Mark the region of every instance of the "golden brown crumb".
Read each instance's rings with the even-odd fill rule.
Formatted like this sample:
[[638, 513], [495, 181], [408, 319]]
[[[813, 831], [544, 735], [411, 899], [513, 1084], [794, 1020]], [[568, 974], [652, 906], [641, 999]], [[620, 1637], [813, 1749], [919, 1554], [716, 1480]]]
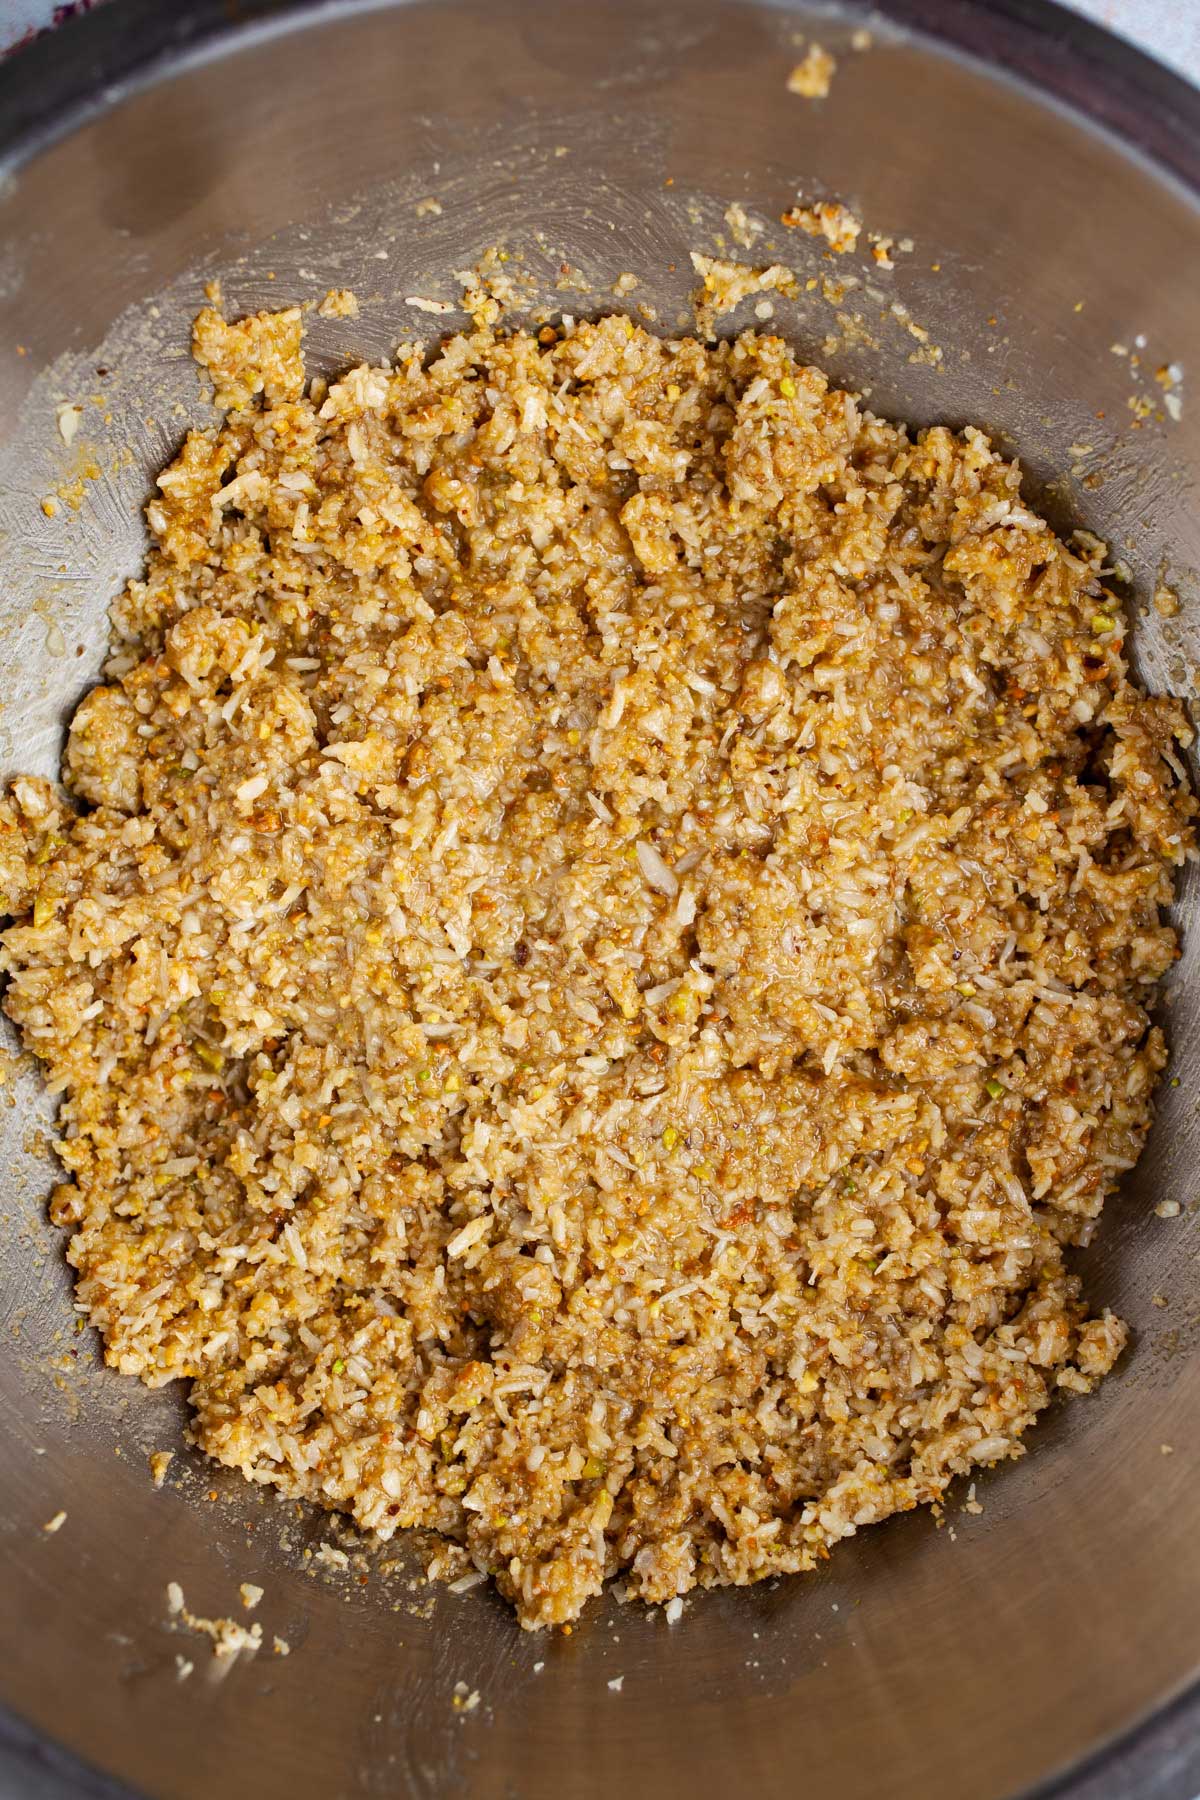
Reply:
[[276, 313], [258, 313], [232, 324], [211, 306], [200, 310], [193, 327], [193, 349], [197, 360], [209, 373], [214, 384], [216, 404], [223, 409], [242, 409], [261, 393], [269, 403], [298, 399], [304, 384], [304, 367], [301, 352], [302, 325], [299, 307]]
[[359, 303], [353, 291], [345, 288], [329, 289], [317, 307], [318, 314], [322, 317], [344, 319], [357, 317], [359, 312]]
[[171, 1463], [174, 1457], [174, 1451], [158, 1451], [150, 1454], [148, 1459], [154, 1487], [158, 1489], [162, 1488]]
[[779, 263], [762, 269], [692, 252], [690, 257], [693, 267], [702, 278], [702, 285], [693, 297], [697, 329], [703, 338], [714, 336], [716, 321], [731, 312], [745, 299], [759, 292], [777, 291], [790, 296], [796, 292], [796, 277], [790, 269]]
[[792, 69], [787, 80], [788, 92], [811, 99], [828, 97], [837, 65], [835, 58], [816, 43], [812, 43], [803, 60]]
[[[262, 1625], [256, 1622], [248, 1627], [229, 1617], [211, 1618], [197, 1615], [188, 1608], [179, 1582], [169, 1582], [166, 1591], [168, 1616], [179, 1621], [190, 1631], [209, 1638], [214, 1658], [231, 1661], [243, 1652], [252, 1657], [261, 1646], [263, 1639]], [[186, 1678], [180, 1667], [180, 1679]]]
[[735, 243], [740, 247], [747, 249], [751, 248], [757, 238], [763, 234], [765, 228], [760, 221], [751, 217], [740, 203], [734, 201], [725, 210], [724, 217]]
[[787, 228], [797, 228], [811, 236], [824, 236], [834, 251], [841, 254], [855, 251], [862, 228], [861, 221], [843, 204], [836, 202], [822, 202], [811, 206], [796, 205], [781, 215], [781, 221]]

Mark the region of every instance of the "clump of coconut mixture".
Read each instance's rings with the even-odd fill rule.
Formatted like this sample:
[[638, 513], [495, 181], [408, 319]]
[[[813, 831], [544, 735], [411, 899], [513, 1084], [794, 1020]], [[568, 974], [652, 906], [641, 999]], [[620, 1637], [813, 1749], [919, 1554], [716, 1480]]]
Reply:
[[229, 415], [189, 435], [149, 505], [150, 559], [116, 605], [113, 660], [74, 716], [59, 790], [19, 778], [0, 817], [8, 1008], [58, 1096], [65, 1181], [52, 1199], [85, 1310], [114, 1366], [151, 1384], [187, 1380], [199, 1446], [252, 1479], [346, 1512], [371, 1532], [433, 1526], [494, 1577], [528, 1627], [570, 1620], [617, 1573], [647, 1602], [808, 1568], [857, 1527], [939, 1497], [953, 1476], [1010, 1457], [1056, 1390], [1087, 1391], [1122, 1349], [1124, 1326], [1089, 1312], [1067, 1260], [1142, 1147], [1165, 1046], [1148, 1013], [1177, 941], [1159, 915], [1192, 843], [1181, 708], [1130, 683], [1122, 610], [1103, 584], [1099, 547], [1065, 545], [1021, 500], [1018, 472], [975, 430], [909, 432], [873, 417], [772, 335], [666, 343], [619, 316], [532, 335], [488, 324], [333, 382], [305, 382], [299, 310], [229, 321], [206, 309], [195, 340]]

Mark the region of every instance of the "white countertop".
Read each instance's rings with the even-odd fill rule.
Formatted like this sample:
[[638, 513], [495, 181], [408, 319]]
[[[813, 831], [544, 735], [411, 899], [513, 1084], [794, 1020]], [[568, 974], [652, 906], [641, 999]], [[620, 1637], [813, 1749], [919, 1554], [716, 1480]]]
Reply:
[[1191, 0], [1063, 0], [1066, 4], [1125, 37], [1200, 84], [1200, 8]]

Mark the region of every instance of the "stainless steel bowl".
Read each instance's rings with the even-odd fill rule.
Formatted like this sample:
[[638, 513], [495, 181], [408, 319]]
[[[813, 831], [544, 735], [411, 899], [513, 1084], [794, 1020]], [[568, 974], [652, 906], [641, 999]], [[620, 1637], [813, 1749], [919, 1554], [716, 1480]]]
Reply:
[[[1200, 605], [1200, 412], [1187, 398], [1200, 369], [1200, 101], [1136, 53], [1036, 0], [890, 0], [883, 13], [729, 0], [411, 0], [410, 5], [114, 0], [0, 67], [0, 764], [53, 769], [64, 716], [99, 664], [108, 600], [140, 560], [138, 513], [149, 479], [205, 404], [184, 346], [203, 281], [219, 275], [236, 309], [296, 300], [349, 284], [364, 302], [359, 319], [310, 323], [318, 363], [381, 355], [430, 324], [403, 297], [454, 292], [448, 275], [496, 240], [526, 257], [549, 300], [572, 311], [602, 306], [618, 273], [636, 271], [663, 330], [675, 330], [689, 284], [688, 249], [709, 244], [734, 198], [775, 218], [798, 190], [850, 199], [871, 226], [916, 246], [848, 299], [877, 342], [847, 342], [819, 289], [778, 313], [788, 331], [885, 412], [913, 420], [984, 421], [1025, 459], [1031, 492], [1061, 521], [1112, 536], [1145, 602], [1164, 563], [1186, 600], [1178, 619], [1148, 611], [1137, 633], [1143, 675], [1156, 687], [1188, 688]], [[1194, 1708], [1081, 1776], [1078, 1765], [1189, 1690], [1200, 1660], [1198, 1253], [1200, 1242], [1200, 931], [1190, 932], [1167, 1014], [1175, 1061], [1149, 1151], [1084, 1259], [1091, 1288], [1136, 1326], [1136, 1346], [1096, 1397], [1055, 1410], [1034, 1433], [1029, 1458], [978, 1483], [984, 1513], [909, 1516], [845, 1546], [822, 1576], [696, 1598], [681, 1625], [605, 1602], [569, 1637], [523, 1636], [493, 1595], [423, 1589], [410, 1553], [366, 1582], [307, 1556], [332, 1530], [205, 1467], [181, 1446], [182, 1403], [100, 1370], [91, 1334], [76, 1333], [59, 1246], [41, 1211], [52, 1168], [36, 1133], [48, 1114], [28, 1071], [13, 1073], [0, 1119], [5, 1245], [0, 1272], [0, 1688], [22, 1764], [13, 1792], [112, 1791], [82, 1764], [156, 1797], [513, 1796], [783, 1795], [992, 1800], [1073, 1774], [1072, 1793], [1182, 1794]], [[257, 1617], [292, 1648], [217, 1672], [204, 1644], [167, 1624], [165, 1587], [177, 1580], [198, 1613], [237, 1613], [239, 1581], [266, 1588]], [[831, 98], [807, 103], [784, 91], [797, 35], [815, 35], [840, 58]], [[1163, 401], [1154, 368], [1183, 365], [1183, 418], [1137, 418], [1129, 401]], [[940, 367], [923, 363], [893, 299], [944, 349]], [[69, 448], [54, 427], [57, 401], [83, 401], [85, 422]], [[147, 1452], [179, 1449], [165, 1489], [151, 1488]], [[458, 1681], [482, 1696], [474, 1712], [453, 1707]], [[787, 251], [828, 272], [808, 241]], [[849, 48], [864, 23], [874, 47]]]

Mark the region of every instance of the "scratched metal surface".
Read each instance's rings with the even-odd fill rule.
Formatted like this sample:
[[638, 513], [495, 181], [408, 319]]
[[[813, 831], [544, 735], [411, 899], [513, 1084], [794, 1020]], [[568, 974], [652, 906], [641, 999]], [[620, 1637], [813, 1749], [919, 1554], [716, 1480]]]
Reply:
[[[710, 243], [732, 198], [775, 218], [800, 185], [852, 199], [872, 227], [915, 238], [878, 301], [860, 292], [876, 343], [825, 345], [835, 319], [819, 296], [777, 308], [781, 326], [882, 411], [916, 421], [978, 419], [1021, 452], [1035, 494], [1060, 521], [1114, 536], [1143, 603], [1163, 565], [1182, 587], [1182, 617], [1141, 621], [1138, 656], [1152, 686], [1189, 689], [1200, 594], [1200, 410], [1131, 428], [1135, 376], [1110, 345], [1145, 337], [1145, 359], [1200, 369], [1200, 319], [1181, 269], [1200, 270], [1200, 215], [1183, 189], [1016, 86], [880, 26], [868, 55], [848, 50], [849, 19], [815, 15], [842, 63], [830, 102], [811, 108], [783, 94], [793, 35], [814, 23], [806, 10], [612, 2], [602, 14], [529, 0], [340, 15], [150, 87], [43, 154], [0, 191], [0, 769], [54, 769], [64, 718], [100, 664], [107, 602], [141, 557], [140, 503], [187, 424], [210, 416], [185, 345], [204, 279], [219, 275], [236, 310], [318, 297], [329, 285], [354, 286], [363, 308], [355, 322], [310, 320], [314, 366], [389, 356], [398, 338], [429, 332], [404, 295], [454, 295], [451, 272], [502, 240], [555, 308], [599, 306], [618, 272], [636, 271], [666, 330], [685, 316], [688, 249]], [[676, 1791], [866, 1796], [884, 1768], [895, 1800], [998, 1800], [1068, 1765], [1193, 1680], [1199, 1664], [1200, 1568], [1192, 1498], [1200, 1472], [1196, 1190], [1200, 932], [1190, 933], [1168, 1017], [1182, 1086], [1168, 1090], [1150, 1150], [1087, 1258], [1092, 1292], [1132, 1320], [1138, 1345], [1097, 1398], [1056, 1412], [1036, 1432], [1037, 1455], [980, 1483], [983, 1517], [907, 1518], [845, 1547], [819, 1579], [697, 1599], [680, 1629], [606, 1602], [571, 1639], [522, 1636], [493, 1596], [414, 1588], [412, 1555], [365, 1586], [305, 1559], [332, 1531], [203, 1466], [183, 1447], [180, 1398], [148, 1394], [100, 1368], [91, 1334], [75, 1335], [59, 1244], [41, 1212], [54, 1165], [31, 1135], [48, 1111], [26, 1072], [0, 1108], [1, 1333], [0, 1698], [92, 1763], [155, 1795], [203, 1800], [232, 1779], [261, 1795], [591, 1796]], [[236, 1613], [239, 1581], [266, 1587], [258, 1618], [293, 1647], [217, 1675], [202, 1643], [167, 1627], [168, 1579], [204, 1614]], [[945, 351], [940, 369], [910, 361], [916, 342], [885, 307], [895, 297]], [[83, 401], [86, 421], [69, 449], [53, 428], [59, 400]], [[146, 1453], [179, 1450], [165, 1491], [151, 1491]], [[466, 1717], [451, 1706], [458, 1680], [483, 1696]], [[1170, 1196], [1185, 1208], [1170, 1224], [1151, 1209]], [[559, 288], [564, 261], [592, 291]], [[68, 1522], [51, 1537], [40, 1526], [62, 1507]], [[177, 1654], [198, 1665], [180, 1685]], [[427, 194], [443, 213], [417, 220]]]

